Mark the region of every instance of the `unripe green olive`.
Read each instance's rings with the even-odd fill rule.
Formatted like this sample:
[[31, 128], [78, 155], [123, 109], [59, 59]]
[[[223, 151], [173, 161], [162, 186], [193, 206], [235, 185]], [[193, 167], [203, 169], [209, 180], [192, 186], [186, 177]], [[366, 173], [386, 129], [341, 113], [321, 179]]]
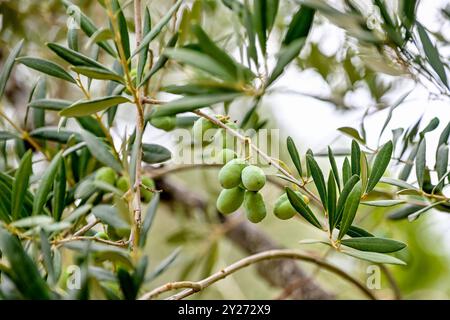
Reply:
[[143, 201], [147, 203], [150, 202], [153, 197], [153, 192], [147, 189], [155, 190], [155, 184], [154, 180], [148, 177], [142, 177], [142, 182], [141, 180], [142, 185], [143, 185], [147, 187], [148, 188], [144, 188], [143, 186], [140, 187], [141, 198]]
[[243, 159], [237, 158], [239, 159], [234, 159], [227, 163], [222, 168], [219, 172], [219, 181], [222, 187], [226, 189], [236, 188], [241, 182], [241, 175], [242, 171], [247, 165]]
[[98, 232], [93, 236], [96, 238], [104, 239], [105, 240], [109, 240], [109, 239], [108, 235], [104, 232]]
[[210, 121], [204, 118], [200, 118], [195, 121], [195, 122], [192, 129], [193, 137], [193, 142], [198, 145], [203, 144], [203, 145], [208, 144], [212, 141], [209, 140], [212, 140], [212, 136], [208, 137], [207, 133], [216, 128], [216, 126]]
[[118, 178], [116, 182], [116, 187], [120, 190], [125, 193], [126, 192], [130, 189], [130, 185], [129, 181], [126, 177], [122, 176]]
[[103, 167], [96, 171], [95, 180], [104, 182], [111, 185], [114, 185], [116, 180], [117, 176], [116, 172], [111, 168], [109, 167]]
[[219, 195], [216, 202], [216, 206], [219, 212], [223, 214], [229, 214], [235, 212], [243, 204], [245, 191], [239, 187], [230, 189], [223, 189]]
[[[297, 214], [297, 212], [291, 204], [288, 198], [286, 192], [279, 197], [275, 203], [274, 207], [274, 211], [275, 216], [279, 218], [279, 219], [286, 220], [291, 218]], [[309, 202], [309, 198], [304, 195], [303, 195], [298, 191], [296, 191], [296, 194], [303, 199], [306, 204], [310, 203]]]
[[235, 151], [230, 149], [223, 149], [219, 151], [216, 157], [217, 162], [225, 164], [238, 157]]
[[151, 118], [150, 123], [155, 127], [161, 129], [165, 131], [169, 131], [173, 130], [176, 126], [176, 117], [174, 116], [162, 116], [164, 117], [159, 117]]
[[247, 218], [250, 222], [255, 223], [259, 223], [265, 218], [267, 213], [264, 201], [262, 196], [259, 192], [247, 191], [246, 190], [244, 198], [244, 206]]
[[243, 184], [246, 189], [250, 191], [258, 191], [265, 185], [266, 181], [266, 177], [263, 170], [257, 166], [251, 165], [243, 169], [241, 177], [242, 181]]

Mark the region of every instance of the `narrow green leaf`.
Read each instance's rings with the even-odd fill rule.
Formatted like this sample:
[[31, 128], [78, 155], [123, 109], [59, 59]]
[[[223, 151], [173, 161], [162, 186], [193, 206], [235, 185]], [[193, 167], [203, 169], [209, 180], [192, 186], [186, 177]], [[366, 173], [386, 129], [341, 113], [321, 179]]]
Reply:
[[360, 178], [362, 186], [363, 194], [365, 191], [368, 183], [369, 171], [369, 167], [367, 157], [365, 152], [361, 152], [360, 161]]
[[308, 36], [310, 30], [314, 20], [315, 10], [311, 8], [305, 6], [301, 6], [299, 10], [295, 14], [292, 19], [290, 23], [283, 42], [286, 46], [287, 45], [298, 39], [305, 38]]
[[158, 117], [175, 115], [175, 114], [193, 111], [200, 108], [210, 106], [222, 102], [227, 102], [233, 100], [237, 98], [242, 95], [239, 93], [224, 93], [220, 94], [215, 94], [205, 95], [190, 97], [186, 97], [176, 100], [170, 102], [162, 106], [156, 108], [153, 116]]
[[409, 221], [413, 221], [419, 218], [420, 216], [433, 208], [442, 204], [446, 202], [444, 201], [440, 201], [431, 204], [407, 216]]
[[387, 142], [380, 150], [375, 158], [370, 175], [368, 183], [366, 190], [366, 194], [373, 190], [376, 185], [380, 180], [387, 168], [391, 159], [393, 150], [393, 146], [392, 141]]
[[90, 115], [102, 111], [119, 104], [130, 102], [128, 99], [122, 96], [111, 96], [107, 97], [104, 97], [91, 100], [81, 100], [74, 103], [70, 106], [60, 111], [59, 115], [66, 117], [80, 117]]
[[405, 219], [410, 215], [424, 208], [424, 206], [414, 205], [406, 205], [408, 206], [404, 206], [389, 214], [388, 219], [393, 220], [398, 220]]
[[79, 50], [78, 39], [78, 30], [77, 28], [69, 27], [67, 33], [67, 44], [69, 48], [75, 51], [77, 51]]
[[426, 133], [433, 131], [438, 127], [440, 122], [439, 118], [435, 117], [434, 118], [430, 120], [430, 121], [425, 127], [422, 131], [420, 131], [419, 135], [421, 139], [423, 139]]
[[95, 217], [99, 219], [104, 223], [118, 230], [129, 230], [130, 227], [129, 223], [122, 219], [119, 212], [116, 208], [109, 205], [98, 205], [92, 209], [92, 213]]
[[[163, 53], [159, 58], [154, 64], [150, 70], [138, 85], [138, 89], [144, 85], [149, 81], [151, 77], [164, 67], [167, 61], [168, 61], [168, 57]], [[178, 33], [175, 33], [169, 40], [165, 46], [165, 48], [174, 48], [178, 40]]]
[[19, 240], [14, 236], [10, 234], [2, 228], [0, 228], [0, 250], [7, 259], [12, 267], [10, 269], [11, 273], [8, 275], [14, 283], [17, 288], [26, 299], [39, 300], [47, 300], [51, 298], [51, 294], [47, 285], [41, 276], [36, 266], [31, 258], [26, 253]]
[[422, 188], [424, 183], [424, 179], [426, 162], [426, 141], [424, 138], [420, 143], [419, 145], [415, 163], [417, 180], [420, 188]]
[[71, 131], [64, 129], [59, 129], [56, 127], [44, 127], [37, 129], [30, 132], [30, 136], [35, 138], [62, 143], [66, 144], [71, 137], [75, 137], [76, 141], [82, 141], [81, 137], [78, 132]]
[[73, 83], [77, 83], [70, 74], [66, 72], [63, 68], [56, 64], [52, 62], [45, 60], [37, 58], [29, 57], [20, 57], [16, 59], [19, 63], [21, 63], [28, 67], [46, 74], [51, 76], [65, 80]]
[[342, 127], [337, 130], [352, 138], [362, 143], [363, 144], [365, 144], [365, 140], [360, 134], [357, 130], [351, 127]]
[[349, 180], [352, 176], [351, 166], [349, 161], [347, 157], [345, 157], [343, 164], [342, 173], [343, 171], [343, 185], [345, 185]]
[[339, 225], [340, 221], [341, 221], [344, 209], [344, 207], [347, 201], [347, 199], [350, 193], [359, 180], [359, 178], [357, 175], [354, 175], [345, 183], [338, 200], [336, 211], [336, 217], [334, 220], [334, 225], [332, 225], [333, 228]]
[[303, 175], [301, 160], [297, 149], [295, 143], [291, 137], [289, 136], [287, 139], [287, 148], [294, 165], [295, 166], [300, 177], [304, 176]]
[[29, 182], [32, 171], [32, 151], [29, 149], [21, 160], [18, 168], [15, 174], [15, 178], [12, 187], [11, 212], [13, 220], [17, 220], [20, 216], [23, 205], [24, 198], [29, 185]]
[[181, 4], [182, 4], [183, 0], [178, 0], [166, 13], [163, 17], [152, 29], [147, 35], [145, 35], [141, 43], [137, 49], [133, 52], [132, 57], [136, 55], [138, 53], [148, 47], [148, 46], [153, 39], [157, 37], [162, 30], [167, 24], [170, 20], [175, 12], [177, 11]]
[[447, 144], [449, 143], [450, 131], [450, 122], [449, 122], [442, 132], [439, 138], [438, 147], [442, 145], [443, 144]]
[[428, 33], [425, 29], [420, 23], [416, 23], [417, 28], [422, 45], [427, 59], [431, 66], [444, 84], [448, 87], [448, 84], [446, 72], [438, 50], [434, 44], [431, 41], [428, 35]]
[[28, 105], [29, 107], [39, 109], [50, 110], [55, 111], [59, 111], [71, 105], [72, 103], [71, 101], [59, 99], [35, 99], [37, 100], [32, 100]]
[[329, 223], [330, 228], [335, 225], [336, 216], [337, 200], [337, 192], [335, 179], [334, 175], [332, 171], [330, 171], [328, 179], [327, 192], [327, 204]]
[[380, 207], [390, 207], [405, 203], [407, 201], [403, 200], [376, 200], [372, 201], [367, 201], [361, 202], [361, 204], [369, 206]]
[[228, 72], [227, 68], [216, 60], [209, 56], [203, 53], [196, 50], [179, 48], [175, 49], [166, 49], [164, 53], [168, 57], [177, 61], [181, 63], [186, 64], [203, 71], [222, 80], [231, 82], [235, 80], [232, 75]]
[[396, 179], [387, 177], [382, 177], [380, 180], [380, 182], [384, 183], [398, 187], [402, 189], [414, 189], [418, 190], [417, 188], [412, 185], [401, 180]]
[[288, 45], [282, 48], [278, 54], [277, 62], [275, 67], [269, 77], [266, 83], [266, 87], [268, 87], [283, 73], [286, 66], [299, 55], [302, 48], [304, 46], [305, 40], [302, 38], [292, 42]]
[[449, 158], [449, 146], [444, 144], [439, 147], [438, 148], [437, 152], [435, 168], [438, 176], [439, 182], [436, 187], [436, 191], [437, 190], [441, 191], [444, 185], [444, 176], [446, 176], [448, 166]]
[[57, 172], [53, 186], [52, 210], [53, 217], [56, 222], [60, 221], [64, 208], [65, 210], [66, 190], [66, 186], [67, 182], [66, 177], [66, 169], [64, 159], [60, 163]]
[[267, 32], [270, 33], [275, 23], [275, 22], [279, 7], [279, 0], [267, 0], [266, 3], [266, 12], [265, 23]]
[[330, 146], [328, 146], [328, 156], [331, 167], [333, 174], [333, 176], [337, 185], [339, 192], [341, 191], [341, 185], [340, 180], [339, 173], [334, 155], [332, 150]]
[[361, 151], [358, 143], [354, 140], [352, 140], [351, 151], [351, 169], [352, 175], [360, 175], [361, 171]]
[[290, 203], [301, 216], [311, 224], [316, 227], [320, 229], [322, 229], [322, 227], [320, 223], [317, 219], [314, 214], [311, 210], [303, 200], [301, 196], [300, 198], [294, 191], [287, 187], [285, 189]]
[[341, 244], [361, 251], [365, 251], [383, 253], [390, 253], [395, 252], [401, 250], [407, 246], [404, 243], [390, 239], [373, 237], [357, 237], [359, 238], [345, 239], [341, 240]]
[[261, 50], [265, 56], [266, 52], [267, 30], [266, 18], [267, 6], [267, 0], [253, 1], [253, 23], [255, 27], [256, 34], [257, 34], [261, 49]]
[[0, 140], [3, 141], [15, 139], [16, 139], [20, 138], [16, 135], [7, 131], [0, 131]]
[[[92, 20], [83, 13], [78, 6], [75, 5], [71, 2], [67, 0], [62, 0], [62, 2], [66, 8], [68, 15], [72, 16], [75, 21], [79, 24], [79, 26], [88, 37], [90, 37], [99, 29], [95, 25]], [[107, 53], [114, 57], [117, 56], [116, 55], [113, 49], [105, 40], [97, 44], [104, 49]]]
[[100, 68], [92, 67], [87, 67], [82, 66], [78, 67], [71, 67], [71, 71], [72, 70], [77, 73], [85, 76], [91, 79], [110, 80], [120, 83], [125, 84], [125, 82], [122, 76], [111, 71]]
[[[136, 83], [140, 85], [138, 86], [139, 88], [144, 75], [145, 67], [147, 63], [148, 53], [149, 46], [147, 44], [147, 47], [139, 53], [138, 65], [137, 70]], [[144, 13], [143, 29], [143, 33], [142, 31], [144, 38], [151, 30], [151, 17], [150, 12], [148, 7], [146, 5]]]
[[23, 44], [24, 40], [21, 40], [11, 51], [8, 57], [4, 63], [2, 67], [2, 69], [0, 73], [0, 99], [2, 98], [6, 87], [7, 80], [8, 80], [15, 62], [23, 46]]
[[306, 155], [306, 159], [313, 179], [321, 200], [326, 211], [327, 209], [327, 193], [325, 181], [322, 171], [316, 161], [312, 156], [308, 155]]
[[55, 285], [57, 280], [56, 277], [54, 267], [53, 260], [51, 252], [51, 247], [49, 242], [47, 236], [46, 232], [42, 229], [40, 231], [40, 242], [42, 254], [43, 259], [45, 267], [46, 268], [49, 280], [52, 285]]
[[353, 238], [362, 237], [373, 237], [373, 235], [367, 231], [357, 226], [353, 225], [351, 225], [346, 234], [347, 235]]
[[352, 190], [349, 194], [345, 202], [344, 208], [342, 214], [342, 218], [340, 224], [340, 230], [338, 236], [338, 241], [345, 235], [352, 224], [359, 206], [360, 200], [362, 194], [361, 183], [359, 182], [355, 184]]
[[[125, 57], [128, 60], [130, 56], [130, 45], [129, 34], [127, 25], [127, 21], [125, 17], [119, 2], [118, 0], [113, 0], [111, 1], [113, 13], [115, 16], [118, 23], [119, 30], [121, 43], [122, 47], [124, 51]], [[117, 50], [119, 52], [118, 47]]]
[[171, 266], [178, 256], [182, 249], [178, 248], [177, 248], [168, 256], [160, 263], [157, 266], [146, 278], [146, 281], [150, 281], [156, 278], [163, 273]]
[[94, 135], [86, 130], [82, 130], [80, 134], [86, 143], [89, 150], [95, 158], [105, 165], [110, 167], [114, 169], [115, 171], [120, 172], [122, 171], [122, 167], [120, 163], [113, 155], [110, 151], [108, 146], [104, 142]]
[[38, 188], [34, 199], [33, 206], [32, 215], [37, 215], [41, 214], [46, 202], [54, 181], [56, 175], [61, 161], [62, 161], [62, 151], [60, 151], [52, 160], [47, 168], [44, 173], [40, 180], [40, 183]]
[[146, 211], [144, 219], [142, 224], [141, 233], [139, 240], [139, 247], [144, 249], [148, 235], [148, 233], [153, 223], [154, 218], [159, 204], [159, 200], [160, 198], [159, 193], [156, 193], [152, 199]]
[[163, 146], [156, 144], [143, 144], [142, 149], [143, 149], [143, 153], [142, 160], [147, 163], [149, 164], [153, 164], [160, 163], [170, 160], [172, 155], [171, 154], [170, 150], [169, 150]]
[[341, 252], [352, 257], [375, 263], [384, 264], [405, 265], [407, 264], [403, 261], [395, 257], [385, 254], [374, 252], [359, 251], [354, 249], [342, 249]]
[[47, 43], [46, 45], [57, 55], [74, 66], [83, 66], [96, 68], [101, 69], [108, 70], [108, 68], [104, 66], [95, 60], [78, 52], [66, 47], [56, 43]]

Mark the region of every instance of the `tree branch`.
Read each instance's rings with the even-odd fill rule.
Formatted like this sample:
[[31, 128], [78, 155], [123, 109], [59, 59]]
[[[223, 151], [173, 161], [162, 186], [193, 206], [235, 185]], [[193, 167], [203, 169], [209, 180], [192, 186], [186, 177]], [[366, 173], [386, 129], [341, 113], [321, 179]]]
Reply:
[[300, 260], [318, 265], [322, 268], [327, 270], [337, 275], [350, 282], [369, 298], [375, 300], [376, 298], [373, 293], [357, 280], [342, 270], [317, 257], [289, 249], [282, 250], [271, 250], [255, 254], [242, 259], [212, 275], [202, 280], [194, 282], [170, 283], [156, 289], [144, 295], [139, 299], [144, 300], [152, 299], [156, 297], [160, 294], [178, 288], [189, 287], [185, 290], [168, 298], [168, 300], [179, 300], [187, 297], [210, 286], [216, 282], [223, 279], [232, 274], [246, 267], [266, 260], [281, 259], [291, 259]]

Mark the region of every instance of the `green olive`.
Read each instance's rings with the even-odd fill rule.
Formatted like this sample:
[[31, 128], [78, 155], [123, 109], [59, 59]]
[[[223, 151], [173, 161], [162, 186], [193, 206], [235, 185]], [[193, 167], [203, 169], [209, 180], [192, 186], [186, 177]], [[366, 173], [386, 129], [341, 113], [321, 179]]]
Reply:
[[217, 162], [223, 164], [225, 164], [238, 157], [235, 151], [230, 149], [223, 149], [219, 151], [216, 157]]
[[104, 232], [98, 232], [93, 236], [96, 238], [107, 240], [109, 240], [109, 239], [108, 235]]
[[212, 122], [204, 118], [200, 118], [195, 121], [195, 122], [192, 129], [193, 137], [193, 142], [198, 145], [205, 145], [210, 143], [212, 139], [213, 135], [211, 133], [216, 130], [214, 130], [216, 127]]
[[245, 191], [244, 202], [244, 206], [247, 218], [250, 222], [255, 223], [259, 223], [265, 218], [267, 213], [263, 197], [259, 192]]
[[239, 187], [229, 189], [223, 189], [220, 194], [216, 202], [217, 210], [223, 214], [229, 214], [236, 211], [242, 204], [244, 199], [244, 195], [245, 191]]
[[251, 165], [243, 169], [241, 177], [242, 181], [243, 184], [246, 189], [250, 191], [258, 191], [262, 188], [263, 188], [266, 182], [266, 177], [263, 170], [257, 166]]
[[120, 190], [125, 193], [130, 189], [130, 185], [129, 181], [126, 177], [122, 176], [118, 178], [116, 182], [116, 187]]
[[161, 129], [165, 131], [169, 131], [173, 130], [176, 126], [176, 117], [174, 116], [162, 116], [164, 117], [159, 117], [151, 118], [150, 123], [155, 127]]
[[95, 176], [95, 180], [104, 182], [111, 185], [114, 185], [116, 180], [117, 176], [116, 172], [111, 168], [109, 167], [103, 167], [99, 169], [98, 169]]
[[147, 189], [155, 190], [155, 184], [154, 180], [148, 177], [142, 177], [142, 179], [141, 184], [147, 187], [148, 188], [146, 188], [142, 186], [140, 187], [141, 197], [142, 200], [147, 203], [151, 201], [153, 197], [153, 192]]
[[246, 162], [242, 159], [234, 159], [227, 163], [222, 168], [219, 172], [219, 181], [222, 187], [226, 189], [236, 188], [241, 182], [241, 173], [243, 169], [247, 166]]
[[[275, 203], [274, 207], [274, 211], [273, 211], [276, 217], [280, 219], [285, 220], [289, 219], [293, 217], [297, 214], [297, 212], [291, 204], [288, 198], [286, 192], [279, 197]], [[298, 191], [296, 191], [296, 194], [302, 198], [307, 205], [309, 202], [309, 198], [304, 195], [303, 195]]]

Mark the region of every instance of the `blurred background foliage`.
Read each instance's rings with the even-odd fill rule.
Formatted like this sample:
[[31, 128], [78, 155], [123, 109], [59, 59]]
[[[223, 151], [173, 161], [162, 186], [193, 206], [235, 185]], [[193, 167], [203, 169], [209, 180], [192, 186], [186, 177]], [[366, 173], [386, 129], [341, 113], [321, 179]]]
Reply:
[[[178, 247], [182, 251], [168, 271], [150, 283], [149, 288], [175, 280], [200, 279], [246, 255], [241, 249], [224, 236], [224, 229], [215, 213], [215, 200], [219, 192], [216, 168], [177, 173], [169, 177], [206, 201], [206, 208], [170, 200], [160, 206], [145, 249], [150, 254], [150, 265], [156, 266]], [[409, 67], [394, 59], [395, 53], [389, 45], [378, 47], [356, 39], [351, 35], [362, 30], [351, 30], [338, 41], [337, 50], [324, 50], [320, 32], [326, 32], [330, 26], [329, 16], [320, 13], [315, 21], [315, 29], [294, 67], [305, 73], [311, 72], [320, 77], [323, 85], [318, 93], [298, 90], [300, 95], [320, 100], [343, 113], [351, 112], [361, 107], [348, 97], [353, 93], [362, 91], [370, 97], [372, 112], [390, 107], [397, 100], [390, 97], [409, 80], [423, 81]], [[386, 220], [386, 215], [393, 209], [369, 207], [359, 214], [359, 225], [380, 235], [400, 240], [408, 244], [407, 266], [389, 266], [404, 297], [415, 299], [450, 299], [450, 248], [448, 244], [450, 225], [447, 214], [436, 212], [427, 215], [412, 223]], [[15, 43], [24, 38], [25, 42], [22, 54], [54, 59], [42, 44], [48, 42], [64, 42], [67, 19], [65, 7], [57, 0], [22, 0], [18, 1], [0, 0], [0, 66]], [[253, 266], [233, 275], [198, 294], [195, 298], [260, 299], [284, 297], [283, 289], [275, 288], [262, 279]], [[220, 1], [185, 1], [195, 5], [186, 19], [203, 20], [204, 29], [223, 47], [231, 51], [241, 41], [236, 19]], [[274, 241], [287, 248], [298, 248], [300, 239], [314, 238], [317, 232], [300, 220], [279, 221], [271, 214], [259, 225]], [[19, 114], [25, 110], [27, 99], [37, 75], [22, 67], [17, 67], [8, 83], [4, 108], [13, 106], [15, 113]], [[318, 282], [341, 298], [360, 297], [354, 288], [327, 272], [318, 270], [313, 265], [301, 264]], [[330, 260], [364, 281], [368, 276], [367, 263], [332, 253]], [[258, 115], [260, 120], [269, 120], [265, 127], [279, 127], [284, 137], [301, 128], [290, 128], [273, 116], [278, 107], [271, 99], [271, 104], [264, 104]], [[79, 0], [75, 3], [101, 27], [107, 24], [105, 15], [98, 1]], [[279, 38], [297, 4], [293, 1], [282, 0], [273, 38]], [[52, 98], [70, 99], [74, 96], [63, 81], [52, 81], [49, 85]], [[152, 128], [146, 131], [145, 141], [171, 141], [170, 133]], [[163, 15], [172, 1], [152, 0], [150, 4], [155, 21]], [[273, 184], [263, 189], [269, 213], [281, 190]], [[442, 53], [448, 53], [449, 36], [442, 30], [434, 30], [434, 34]], [[383, 274], [382, 287], [377, 294], [382, 298], [390, 298], [392, 294], [388, 280]], [[450, 12], [444, 0], [441, 4], [441, 15], [437, 16], [448, 27]], [[355, 10], [350, 4], [357, 5], [357, 1], [330, 1], [340, 9]], [[133, 117], [123, 111], [119, 116], [119, 130], [123, 130]], [[161, 80], [170, 84], [174, 78], [180, 77], [175, 69]], [[248, 106], [232, 110], [232, 117], [241, 118]], [[319, 246], [310, 249], [325, 256], [327, 249]], [[188, 31], [182, 32], [180, 43], [187, 42], [190, 36]], [[283, 145], [281, 160], [290, 163], [289, 157]], [[276, 40], [269, 41], [268, 51], [274, 53]], [[128, 5], [125, 12], [127, 17], [132, 18], [132, 6]], [[308, 138], [296, 143], [308, 149]], [[308, 121], [308, 108], [304, 108], [302, 121]], [[349, 25], [343, 19], [340, 25], [345, 28]], [[374, 34], [386, 41], [382, 32]], [[431, 84], [427, 84], [431, 92], [435, 90]], [[282, 86], [272, 90], [283, 92]], [[92, 48], [83, 47], [87, 52], [92, 52]], [[370, 8], [365, 14], [372, 13]]]

